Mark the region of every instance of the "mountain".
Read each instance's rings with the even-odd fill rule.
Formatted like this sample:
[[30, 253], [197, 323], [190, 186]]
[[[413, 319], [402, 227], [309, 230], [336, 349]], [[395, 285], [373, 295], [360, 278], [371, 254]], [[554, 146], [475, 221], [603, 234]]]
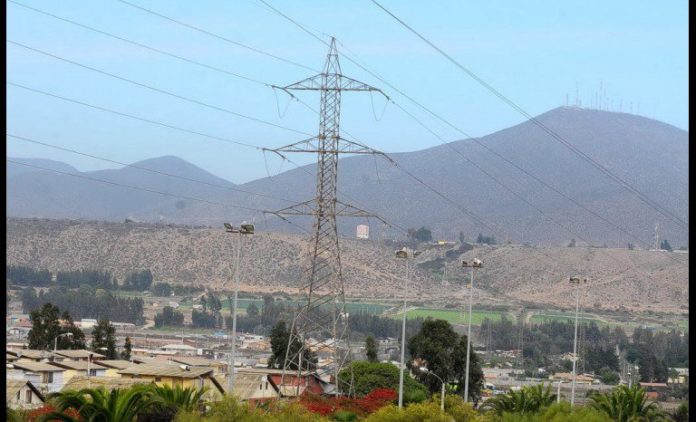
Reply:
[[23, 158], [9, 157], [7, 158], [15, 162], [7, 162], [7, 176], [15, 176], [20, 174], [44, 171], [41, 168], [63, 172], [72, 173], [76, 173], [79, 171], [69, 164], [49, 159]]
[[[398, 164], [398, 168], [379, 158], [356, 156], [341, 159], [339, 166], [339, 198], [374, 212], [403, 227], [430, 227], [437, 239], [455, 239], [461, 231], [467, 240], [474, 240], [479, 233], [495, 236], [499, 242], [527, 242], [565, 246], [573, 237], [580, 246], [583, 238], [598, 247], [604, 244], [623, 247], [630, 241], [640, 247], [653, 243], [655, 224], [660, 223], [659, 236], [676, 247], [688, 243], [688, 232], [659, 214], [598, 170], [576, 156], [532, 122], [528, 121], [477, 139], [483, 145], [539, 178], [612, 223], [608, 224], [537, 182], [469, 139], [462, 140], [413, 152], [389, 154]], [[538, 120], [659, 204], [688, 222], [688, 132], [653, 119], [622, 113], [562, 107], [537, 116]], [[68, 180], [69, 176], [27, 174], [14, 177], [13, 184], [8, 184], [8, 215], [22, 217], [31, 216], [120, 220], [130, 215], [145, 221], [156, 221], [162, 217], [169, 222], [218, 225], [225, 220], [263, 219], [262, 215], [239, 209], [174, 198], [81, 180]], [[131, 184], [231, 205], [270, 210], [286, 207], [288, 202], [182, 181], [127, 168], [90, 173], [90, 176], [127, 181]], [[235, 188], [298, 201], [314, 197], [313, 165], [239, 185]], [[454, 201], [456, 206], [448, 203], [401, 170], [407, 170]], [[401, 234], [391, 228], [382, 233], [382, 225], [371, 219], [372, 234], [393, 237]], [[343, 219], [339, 225], [343, 233], [353, 235], [356, 225], [366, 221]], [[292, 228], [276, 218], [264, 218], [263, 229]], [[471, 210], [496, 231], [491, 231], [462, 212], [461, 207]], [[533, 206], [527, 204], [494, 181], [490, 176], [503, 183]], [[618, 225], [639, 237], [643, 244], [612, 226]], [[172, 170], [188, 174], [192, 169], [183, 165]], [[489, 175], [465, 160], [463, 156], [474, 162]], [[308, 220], [297, 219], [298, 223], [308, 226]]]
[[[193, 197], [209, 198], [234, 187], [232, 183], [211, 174], [177, 157], [166, 156], [133, 163], [130, 167], [113, 170], [103, 170], [80, 173], [73, 169], [78, 177], [46, 171], [8, 174], [7, 190], [8, 194], [8, 215], [32, 217], [97, 219], [101, 220], [120, 221], [128, 217], [140, 220], [163, 220], [185, 218], [189, 212], [187, 207], [191, 201], [180, 198]], [[179, 178], [173, 178], [165, 174], [173, 174]], [[197, 217], [204, 218], [204, 214], [197, 213]], [[149, 190], [144, 191], [133, 187]], [[196, 180], [204, 183], [192, 182]]]
[[[485, 267], [476, 273], [476, 303], [519, 305], [525, 303], [574, 309], [574, 295], [569, 294], [568, 274], [582, 274], [592, 282], [582, 298], [584, 309], [665, 312], [673, 314], [688, 314], [689, 283], [688, 270], [688, 254], [623, 249], [550, 247], [539, 248], [516, 245], [430, 246], [420, 245], [421, 253], [409, 272], [408, 291], [419, 301], [461, 304], [466, 297], [463, 286], [469, 274], [461, 269], [461, 261], [477, 257], [485, 261]], [[150, 269], [156, 282], [187, 283], [219, 289], [230, 288], [233, 268], [229, 263], [236, 247], [222, 228], [198, 228], [158, 224], [25, 219], [10, 218], [7, 222], [7, 264], [59, 271], [82, 269], [108, 270], [121, 281], [133, 270]], [[260, 231], [252, 236], [244, 236], [241, 287], [242, 291], [296, 293], [306, 247], [305, 236]], [[395, 245], [389, 247], [370, 241], [344, 239], [341, 257], [346, 293], [350, 297], [397, 300], [403, 288], [405, 269], [402, 261], [393, 257]]]

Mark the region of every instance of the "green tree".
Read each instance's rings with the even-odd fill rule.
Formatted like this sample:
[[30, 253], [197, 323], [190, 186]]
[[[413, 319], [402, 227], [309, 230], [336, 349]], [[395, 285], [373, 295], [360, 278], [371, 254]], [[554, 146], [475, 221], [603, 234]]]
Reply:
[[377, 362], [377, 353], [378, 355], [377, 345], [374, 338], [372, 336], [368, 336], [365, 341], [366, 356], [368, 361], [371, 362]]
[[[411, 359], [407, 364], [418, 380], [427, 386], [432, 393], [439, 392], [441, 387], [439, 379], [413, 366], [415, 361], [418, 366], [423, 366], [447, 382], [457, 381], [457, 393], [463, 394], [466, 372], [466, 336], [459, 336], [447, 321], [429, 319], [424, 321], [419, 332], [408, 341], [408, 349]], [[483, 384], [483, 374], [478, 357], [475, 352], [471, 349], [469, 375], [469, 396], [474, 403], [478, 402]]]
[[532, 386], [525, 386], [517, 391], [511, 390], [507, 393], [498, 395], [491, 398], [485, 402], [484, 406], [498, 415], [506, 413], [525, 414], [534, 414], [551, 405], [556, 401], [556, 395], [552, 393], [550, 384], [545, 385], [539, 384]]
[[255, 318], [259, 316], [259, 310], [257, 306], [256, 306], [254, 302], [250, 303], [246, 309], [246, 313], [248, 317]]
[[576, 241], [573, 237], [568, 245], [568, 247], [575, 247], [576, 245]]
[[125, 339], [123, 350], [121, 357], [124, 360], [130, 360], [131, 358], [132, 346], [131, 340], [129, 336], [128, 335]]
[[660, 249], [670, 251], [672, 251], [672, 248], [669, 242], [665, 239], [666, 240], [661, 241], [660, 245]]
[[[290, 333], [284, 321], [278, 321], [271, 331], [270, 335], [271, 349], [272, 355], [269, 359], [268, 368], [283, 368], [290, 338]], [[302, 367], [308, 370], [310, 366], [316, 364], [317, 360], [316, 356], [306, 348], [302, 352]], [[289, 349], [289, 356], [298, 356], [302, 348], [302, 344], [297, 338], [297, 336], [293, 336], [293, 341]], [[295, 359], [290, 365], [290, 369], [297, 369], [299, 364]]]
[[676, 422], [686, 422], [689, 420], [688, 411], [688, 401], [684, 401], [670, 414], [671, 418]]
[[149, 384], [147, 387], [148, 399], [151, 405], [149, 411], [139, 414], [137, 418], [137, 422], [157, 422], [172, 421], [178, 412], [191, 412], [196, 410], [204, 403], [203, 396], [207, 392], [207, 388], [195, 389], [197, 388], [184, 388], [178, 385], [174, 387], [166, 385], [159, 386], [155, 384]]
[[608, 393], [596, 393], [591, 396], [589, 406], [604, 413], [615, 421], [619, 422], [644, 421], [656, 421], [663, 420], [665, 415], [658, 407], [656, 403], [648, 403], [648, 399], [644, 389], [636, 385], [630, 388], [624, 385], [620, 385], [612, 391]]
[[603, 368], [599, 370], [598, 374], [601, 380], [605, 384], [616, 385], [620, 382], [620, 377], [619, 373], [609, 368]]
[[[63, 322], [59, 321], [60, 309], [50, 303], [46, 303], [39, 309], [31, 311], [30, 316], [32, 327], [28, 334], [28, 345], [30, 349], [48, 350], [52, 350], [56, 344], [54, 340], [58, 337], [57, 345], [59, 349], [69, 349], [84, 348], [85, 344], [85, 338], [84, 334], [80, 329], [76, 327], [70, 315], [65, 311], [62, 316]], [[71, 332], [72, 336], [57, 336]]]
[[[368, 394], [376, 389], [390, 389], [398, 391], [399, 383], [399, 371], [397, 367], [390, 363], [385, 363], [362, 361], [353, 361], [339, 373], [339, 387], [343, 392], [352, 379], [352, 382], [355, 394], [362, 396]], [[404, 381], [404, 402], [408, 403], [413, 402], [418, 402], [427, 399], [429, 394], [427, 388], [422, 384], [405, 374]]]
[[98, 353], [105, 354], [108, 359], [117, 359], [115, 332], [115, 327], [106, 319], [100, 319], [97, 325], [93, 328], [92, 335], [91, 349]]

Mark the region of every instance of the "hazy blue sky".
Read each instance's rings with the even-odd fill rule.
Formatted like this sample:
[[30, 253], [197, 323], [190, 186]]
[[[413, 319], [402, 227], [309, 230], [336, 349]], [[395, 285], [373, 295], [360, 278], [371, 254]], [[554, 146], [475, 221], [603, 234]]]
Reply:
[[[624, 112], [633, 103], [633, 111], [654, 118], [688, 130], [688, 2], [610, 1], [450, 1], [416, 2], [380, 0], [388, 8], [531, 113], [537, 115], [565, 103], [567, 93], [573, 103], [577, 84], [583, 105], [589, 106], [601, 82], [614, 109], [622, 98]], [[335, 35], [341, 44], [389, 82], [477, 137], [523, 121], [518, 115], [367, 0], [317, 1], [267, 1], [316, 32]], [[28, 10], [8, 1], [8, 39], [162, 89], [312, 134], [317, 133], [318, 117], [295, 102], [280, 119], [273, 91], [266, 87], [167, 57]], [[8, 86], [8, 132], [127, 162], [165, 155], [176, 155], [236, 183], [267, 175], [263, 155], [257, 150], [231, 145], [123, 118]], [[304, 135], [271, 127], [189, 103], [71, 65], [7, 43], [8, 81], [178, 126], [267, 147], [279, 146], [302, 139]], [[25, 4], [156, 48], [272, 84], [285, 85], [313, 74], [309, 71], [244, 49], [140, 11], [115, 0], [19, 0]], [[196, 26], [319, 70], [323, 63], [327, 47], [254, 0], [177, 2], [161, 0], [130, 0], [135, 3]], [[372, 147], [390, 152], [419, 150], [441, 142], [391, 104], [380, 121], [375, 120], [369, 94], [351, 93], [344, 95], [342, 127]], [[71, 163], [81, 170], [110, 168], [114, 165], [8, 138], [8, 156], [51, 158]], [[405, 99], [345, 59], [341, 64], [345, 74], [381, 88], [449, 141], [462, 136], [427, 117]], [[318, 94], [306, 93], [301, 97], [318, 109]], [[270, 173], [280, 170], [281, 160], [268, 157]], [[374, 109], [379, 118], [384, 101], [374, 96]], [[309, 154], [294, 157], [301, 164], [315, 161]], [[281, 109], [287, 100], [281, 96]]]

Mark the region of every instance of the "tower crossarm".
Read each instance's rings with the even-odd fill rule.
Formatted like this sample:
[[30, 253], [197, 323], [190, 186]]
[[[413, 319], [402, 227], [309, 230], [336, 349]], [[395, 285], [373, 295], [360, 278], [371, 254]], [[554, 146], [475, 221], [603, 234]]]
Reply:
[[[360, 81], [337, 73], [321, 73], [283, 87], [273, 85], [270, 87], [282, 90], [294, 97], [289, 91], [296, 90], [300, 91], [307, 90], [348, 91], [361, 91], [376, 92], [382, 95], [388, 100], [390, 100], [389, 96], [385, 94], [382, 90]], [[326, 80], [332, 80], [336, 82], [331, 85], [327, 85]]]
[[281, 153], [296, 152], [308, 153], [341, 154], [370, 154], [385, 155], [384, 153], [369, 147], [358, 142], [346, 140], [345, 138], [339, 137], [338, 141], [335, 149], [331, 148], [322, 147], [322, 139], [319, 137], [313, 137], [277, 148], [272, 149], [264, 148], [261, 150], [275, 153], [286, 159]]

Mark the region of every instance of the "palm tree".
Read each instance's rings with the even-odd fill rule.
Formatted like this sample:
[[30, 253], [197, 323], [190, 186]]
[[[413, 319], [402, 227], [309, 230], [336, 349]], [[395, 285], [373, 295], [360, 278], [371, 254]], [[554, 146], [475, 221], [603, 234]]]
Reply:
[[613, 420], [619, 422], [646, 421], [660, 421], [665, 420], [665, 415], [658, 407], [656, 403], [647, 403], [648, 399], [644, 389], [636, 385], [630, 388], [624, 385], [621, 385], [609, 393], [597, 393], [591, 396], [591, 407], [604, 413]]
[[158, 407], [174, 408], [178, 410], [190, 411], [198, 409], [199, 405], [203, 402], [203, 396], [208, 390], [207, 386], [199, 389], [191, 388], [183, 388], [178, 385], [173, 388], [167, 385], [159, 386], [151, 383], [148, 387], [153, 404]]
[[138, 414], [145, 412], [154, 404], [149, 398], [148, 387], [142, 385], [138, 385], [127, 389], [115, 389], [109, 392], [102, 387], [91, 389], [87, 388], [76, 391], [70, 391], [54, 393], [49, 396], [57, 410], [41, 416], [39, 422], [55, 421], [76, 422], [78, 419], [66, 414], [66, 410], [73, 408], [77, 413], [79, 420], [97, 422], [131, 422], [135, 420]]
[[501, 415], [504, 413], [514, 413], [518, 414], [533, 413], [537, 413], [542, 409], [554, 403], [556, 399], [556, 395], [551, 393], [551, 385], [547, 384], [545, 389], [543, 384], [532, 386], [526, 386], [517, 391], [510, 390], [507, 394], [499, 395], [487, 400], [484, 406], [493, 410], [496, 414]]

